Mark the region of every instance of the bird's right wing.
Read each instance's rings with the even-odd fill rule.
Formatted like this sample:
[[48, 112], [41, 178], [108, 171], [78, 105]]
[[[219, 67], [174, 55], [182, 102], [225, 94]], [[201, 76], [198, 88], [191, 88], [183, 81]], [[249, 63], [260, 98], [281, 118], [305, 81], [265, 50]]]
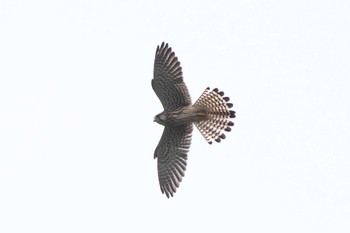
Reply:
[[191, 99], [187, 88], [183, 80], [182, 73], [182, 69], [178, 60], [174, 53], [168, 45], [163, 42], [162, 45], [157, 47], [155, 58], [154, 67], [154, 77], [152, 80], [152, 87], [156, 94], [160, 100], [165, 110], [172, 109], [183, 106], [191, 105]]
[[162, 193], [165, 193], [168, 198], [176, 192], [176, 188], [178, 188], [183, 176], [186, 169], [187, 159], [187, 154], [189, 150], [190, 146], [193, 127], [192, 122], [186, 125], [182, 125], [174, 127], [166, 126], [164, 129], [163, 134], [154, 153], [154, 157], [158, 159], [158, 174], [160, 186]]

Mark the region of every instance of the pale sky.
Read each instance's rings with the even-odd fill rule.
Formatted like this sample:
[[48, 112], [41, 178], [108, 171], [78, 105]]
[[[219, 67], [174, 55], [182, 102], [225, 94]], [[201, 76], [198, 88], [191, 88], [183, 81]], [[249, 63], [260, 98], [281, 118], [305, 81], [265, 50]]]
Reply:
[[[0, 0], [0, 233], [19, 232], [154, 232], [269, 232], [350, 232], [350, 44], [350, 1], [277, 1], [152, 1], [19, 1]], [[194, 129], [186, 174], [174, 197], [169, 200], [161, 193], [158, 182], [156, 161], [153, 154], [164, 128], [153, 121], [153, 116], [164, 110], [151, 87], [155, 49], [163, 41], [169, 43], [181, 62], [184, 78], [193, 100], [197, 99], [206, 87], [218, 88], [231, 98], [237, 115], [233, 129], [220, 144], [208, 145], [197, 129]]]

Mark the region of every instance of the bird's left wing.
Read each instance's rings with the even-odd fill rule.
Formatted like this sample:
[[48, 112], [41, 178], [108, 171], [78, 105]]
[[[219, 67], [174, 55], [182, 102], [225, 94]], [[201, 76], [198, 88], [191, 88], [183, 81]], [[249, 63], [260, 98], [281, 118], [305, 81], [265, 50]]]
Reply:
[[165, 110], [174, 109], [178, 107], [190, 105], [191, 103], [191, 99], [187, 88], [183, 80], [182, 73], [182, 69], [180, 63], [172, 50], [168, 45], [163, 42], [160, 47], [158, 45], [156, 52], [154, 66], [154, 77], [152, 80], [152, 87], [156, 94], [160, 100]]

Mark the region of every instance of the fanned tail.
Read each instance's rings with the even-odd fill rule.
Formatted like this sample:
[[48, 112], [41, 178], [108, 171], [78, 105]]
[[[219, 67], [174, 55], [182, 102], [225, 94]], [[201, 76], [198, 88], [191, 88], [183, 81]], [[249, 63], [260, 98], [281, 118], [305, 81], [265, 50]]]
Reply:
[[217, 142], [219, 142], [226, 137], [223, 131], [231, 132], [231, 127], [235, 124], [229, 119], [235, 117], [235, 111], [229, 109], [233, 107], [233, 104], [228, 102], [230, 97], [224, 97], [224, 92], [220, 91], [216, 88], [212, 90], [208, 87], [194, 104], [194, 105], [201, 106], [208, 108], [208, 120], [196, 122], [194, 123], [209, 144], [212, 144], [212, 138]]

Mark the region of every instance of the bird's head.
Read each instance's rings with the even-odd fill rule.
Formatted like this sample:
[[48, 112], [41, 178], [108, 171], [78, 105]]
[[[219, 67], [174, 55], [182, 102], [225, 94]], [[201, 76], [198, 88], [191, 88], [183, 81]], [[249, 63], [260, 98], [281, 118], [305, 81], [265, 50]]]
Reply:
[[165, 125], [166, 117], [164, 113], [163, 112], [158, 114], [154, 117], [154, 122], [157, 122], [158, 124]]

